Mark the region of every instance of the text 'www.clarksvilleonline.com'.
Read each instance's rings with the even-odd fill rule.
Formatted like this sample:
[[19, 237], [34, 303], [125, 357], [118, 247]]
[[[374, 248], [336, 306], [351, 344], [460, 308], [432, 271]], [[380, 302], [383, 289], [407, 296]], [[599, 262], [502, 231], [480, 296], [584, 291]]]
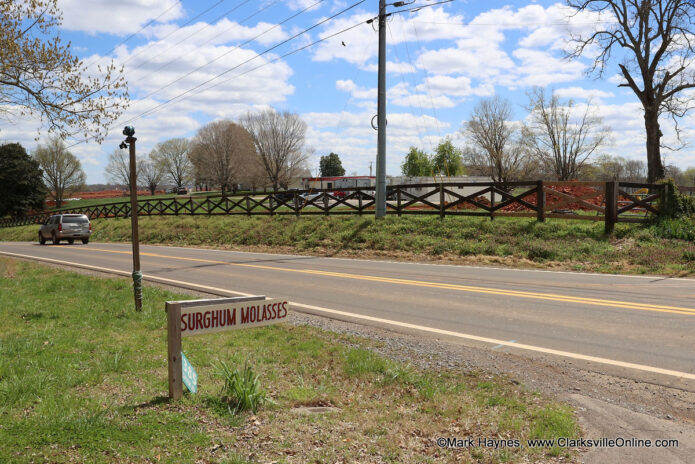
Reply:
[[524, 440], [481, 437], [468, 437], [464, 438], [450, 437], [440, 437], [435, 441], [439, 447], [456, 449], [465, 448], [485, 448], [494, 449], [527, 447], [532, 448], [552, 448], [556, 447], [565, 448], [676, 448], [680, 445], [677, 439], [661, 439], [625, 438], [621, 437], [609, 438], [604, 437], [595, 439], [561, 437], [552, 439], [528, 439]]

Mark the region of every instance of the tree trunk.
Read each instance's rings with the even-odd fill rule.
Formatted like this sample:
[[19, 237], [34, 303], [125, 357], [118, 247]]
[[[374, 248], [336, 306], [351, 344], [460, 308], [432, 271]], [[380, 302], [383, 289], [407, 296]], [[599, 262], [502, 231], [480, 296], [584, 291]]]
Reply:
[[644, 114], [646, 133], [647, 138], [646, 143], [648, 172], [647, 183], [653, 183], [664, 178], [665, 173], [660, 154], [660, 139], [662, 135], [658, 120], [658, 112], [656, 108], [645, 108], [645, 114]]

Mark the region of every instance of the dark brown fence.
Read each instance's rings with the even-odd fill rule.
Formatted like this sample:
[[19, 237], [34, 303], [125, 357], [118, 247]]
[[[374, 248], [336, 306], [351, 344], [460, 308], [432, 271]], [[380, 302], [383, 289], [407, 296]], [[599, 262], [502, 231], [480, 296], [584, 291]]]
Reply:
[[[620, 182], [564, 182], [522, 181], [505, 183], [483, 182], [467, 183], [453, 182], [395, 185], [387, 187], [387, 214], [411, 214], [448, 216], [523, 217], [534, 217], [540, 221], [551, 218], [598, 221], [605, 221], [607, 231], [611, 231], [616, 222], [645, 222], [659, 213], [658, 205], [666, 201], [668, 185]], [[138, 200], [138, 214], [143, 216], [168, 215], [178, 216], [187, 215], [309, 215], [372, 214], [375, 206], [375, 195], [373, 187], [339, 189], [293, 190], [282, 192], [239, 194], [204, 197], [177, 197], [169, 199]], [[0, 228], [43, 223], [53, 214], [85, 214], [92, 219], [103, 218], [128, 217], [131, 212], [129, 201], [51, 211], [15, 218], [0, 218]]]

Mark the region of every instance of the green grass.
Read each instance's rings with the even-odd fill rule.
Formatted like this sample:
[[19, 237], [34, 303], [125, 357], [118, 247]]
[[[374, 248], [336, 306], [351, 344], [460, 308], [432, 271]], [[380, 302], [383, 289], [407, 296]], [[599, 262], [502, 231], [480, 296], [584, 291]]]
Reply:
[[[529, 437], [551, 438], [560, 434], [577, 437], [578, 431], [571, 409], [530, 392], [502, 377], [482, 373], [439, 370], [424, 371], [383, 358], [372, 351], [373, 341], [312, 328], [281, 325], [183, 339], [183, 349], [199, 374], [199, 392], [172, 403], [167, 399], [166, 330], [164, 301], [188, 297], [148, 286], [144, 289], [143, 312], [134, 312], [130, 285], [127, 279], [100, 279], [0, 257], [0, 383], [0, 463], [75, 462], [106, 463], [137, 462], [189, 463], [200, 462], [443, 462], [478, 459], [487, 462], [543, 461], [562, 450], [494, 449], [448, 450], [432, 445], [438, 436]], [[257, 404], [255, 415], [230, 415], [219, 370], [221, 361], [243, 373], [244, 362], [253, 367], [245, 385], [259, 383], [245, 392], [265, 390], [272, 403]], [[339, 408], [335, 413], [305, 416], [292, 411], [294, 406], [330, 405]]]
[[[511, 218], [498, 218], [493, 221], [485, 218], [459, 217], [404, 216], [400, 218], [391, 216], [379, 221], [370, 216], [306, 216], [298, 218], [291, 216], [184, 216], [140, 217], [140, 239], [142, 243], [231, 248], [275, 250], [310, 254], [364, 257], [390, 257], [409, 260], [442, 260], [467, 264], [488, 264], [598, 272], [640, 274], [690, 275], [695, 269], [695, 220], [686, 218], [646, 224], [618, 224], [613, 235], [605, 236], [603, 223], [552, 219], [540, 224], [533, 219]], [[94, 241], [128, 241], [130, 237], [130, 219], [104, 219], [93, 221]], [[0, 240], [35, 240], [38, 226], [0, 228]]]

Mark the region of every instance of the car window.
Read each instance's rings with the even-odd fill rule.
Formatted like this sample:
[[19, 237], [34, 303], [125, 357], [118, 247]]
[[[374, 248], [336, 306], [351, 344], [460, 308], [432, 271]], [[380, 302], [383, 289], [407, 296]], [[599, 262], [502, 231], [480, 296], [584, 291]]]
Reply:
[[88, 223], [89, 221], [87, 217], [81, 216], [76, 216], [78, 217], [72, 216], [63, 216], [63, 223]]

